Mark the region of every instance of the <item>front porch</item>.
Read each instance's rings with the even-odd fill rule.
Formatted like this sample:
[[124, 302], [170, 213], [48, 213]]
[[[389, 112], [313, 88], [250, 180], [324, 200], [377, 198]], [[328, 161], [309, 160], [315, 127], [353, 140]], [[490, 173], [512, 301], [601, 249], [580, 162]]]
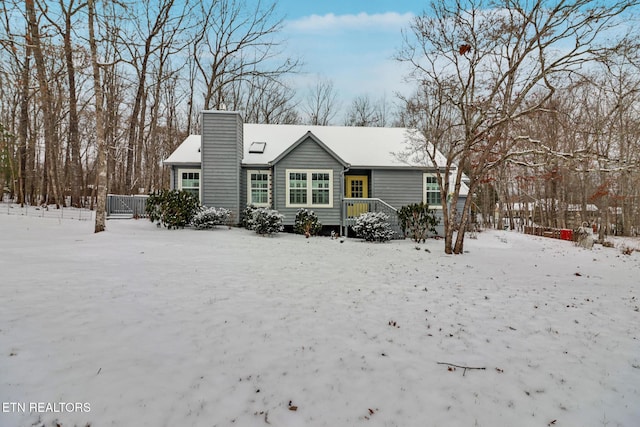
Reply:
[[399, 222], [397, 213], [397, 209], [382, 200], [378, 198], [348, 198], [344, 197], [342, 201], [341, 213], [341, 234], [349, 238], [349, 228], [356, 224], [356, 220], [361, 214], [369, 212], [382, 212], [389, 216], [388, 221], [392, 229], [395, 233], [393, 239], [404, 239], [404, 234]]

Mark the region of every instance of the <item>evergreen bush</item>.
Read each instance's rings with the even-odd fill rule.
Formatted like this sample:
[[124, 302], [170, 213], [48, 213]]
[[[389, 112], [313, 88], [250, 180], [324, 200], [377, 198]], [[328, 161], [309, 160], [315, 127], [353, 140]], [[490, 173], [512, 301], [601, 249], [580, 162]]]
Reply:
[[317, 215], [312, 211], [308, 210], [304, 208], [300, 208], [296, 215], [294, 226], [294, 231], [299, 234], [304, 234], [305, 236], [316, 235], [322, 230], [322, 225], [319, 221]]
[[398, 217], [400, 224], [405, 236], [409, 236], [414, 241], [419, 243], [425, 241], [429, 232], [433, 234], [437, 234], [435, 228], [438, 224], [440, 220], [436, 216], [434, 210], [430, 209], [427, 203], [422, 202], [403, 206], [398, 212]]
[[377, 241], [382, 242], [390, 240], [394, 233], [389, 223], [388, 222], [389, 216], [382, 212], [367, 212], [360, 215], [357, 219], [353, 229], [357, 236], [363, 238], [367, 241]]
[[253, 230], [253, 213], [258, 208], [251, 204], [246, 206], [241, 215], [242, 215], [241, 221], [240, 225], [245, 228], [249, 230]]
[[211, 229], [219, 225], [222, 225], [228, 223], [231, 214], [230, 210], [223, 208], [219, 208], [202, 206], [199, 212], [194, 217], [191, 224], [197, 229]]
[[192, 193], [186, 191], [172, 190], [160, 190], [162, 191], [150, 194], [146, 204], [146, 212], [150, 221], [163, 225], [169, 229], [176, 228], [182, 228], [190, 224], [193, 218], [200, 208], [200, 204], [197, 196]]
[[267, 208], [256, 208], [252, 214], [252, 228], [256, 233], [264, 235], [265, 234], [273, 234], [282, 231], [284, 227], [282, 223], [284, 216], [277, 211]]

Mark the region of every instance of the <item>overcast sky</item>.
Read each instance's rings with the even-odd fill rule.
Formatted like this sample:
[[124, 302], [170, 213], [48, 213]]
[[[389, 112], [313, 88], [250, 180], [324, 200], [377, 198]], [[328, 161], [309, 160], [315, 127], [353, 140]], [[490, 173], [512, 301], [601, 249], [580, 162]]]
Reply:
[[294, 78], [294, 84], [302, 93], [310, 86], [314, 86], [318, 76], [332, 80], [344, 107], [356, 96], [368, 94], [374, 100], [384, 95], [391, 99], [396, 91], [407, 92], [403, 79], [405, 73], [398, 62], [392, 58], [402, 43], [401, 30], [407, 28], [412, 18], [423, 11], [426, 1], [410, 0], [325, 0], [321, 1], [301, 0], [278, 0], [278, 13], [285, 17], [284, 35], [288, 41], [288, 54], [302, 58], [305, 64], [303, 74]]

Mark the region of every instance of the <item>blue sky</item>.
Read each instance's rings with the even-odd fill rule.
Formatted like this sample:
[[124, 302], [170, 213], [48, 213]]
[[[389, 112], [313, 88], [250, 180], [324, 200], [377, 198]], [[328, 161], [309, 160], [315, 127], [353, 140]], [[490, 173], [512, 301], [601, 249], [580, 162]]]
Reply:
[[401, 29], [407, 28], [412, 18], [423, 11], [427, 1], [411, 0], [323, 0], [319, 1], [301, 0], [278, 0], [278, 13], [285, 17], [284, 35], [287, 39], [287, 54], [300, 57], [305, 62], [304, 73], [294, 78], [294, 84], [302, 96], [309, 86], [314, 86], [318, 76], [332, 80], [345, 110], [355, 96], [368, 95], [374, 100], [386, 95], [387, 99], [392, 99], [395, 91], [408, 92], [407, 85], [403, 83], [403, 77], [406, 72], [392, 57], [402, 43]]

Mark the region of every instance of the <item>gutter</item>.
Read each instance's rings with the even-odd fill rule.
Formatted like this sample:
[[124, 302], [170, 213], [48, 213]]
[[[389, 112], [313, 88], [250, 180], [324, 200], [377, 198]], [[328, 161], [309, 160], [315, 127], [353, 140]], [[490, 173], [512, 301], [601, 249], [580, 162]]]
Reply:
[[344, 207], [345, 182], [345, 175], [350, 169], [352, 165], [348, 164], [343, 169], [340, 174], [340, 233], [342, 237], [346, 235], [345, 221], [346, 213]]

